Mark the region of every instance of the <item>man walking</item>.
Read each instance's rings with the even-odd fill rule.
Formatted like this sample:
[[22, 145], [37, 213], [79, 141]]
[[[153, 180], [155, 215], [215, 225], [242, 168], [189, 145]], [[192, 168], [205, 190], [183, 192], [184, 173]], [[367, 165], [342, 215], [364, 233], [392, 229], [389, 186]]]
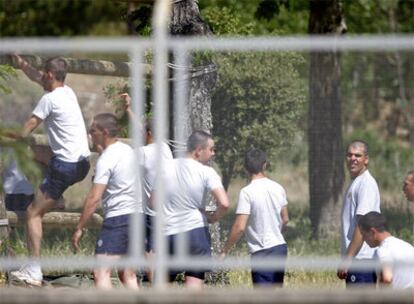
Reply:
[[[84, 202], [84, 208], [72, 239], [73, 246], [79, 250], [79, 243], [84, 227], [95, 211], [101, 200], [104, 214], [104, 220], [98, 240], [96, 244], [95, 252], [97, 259], [118, 259], [128, 253], [129, 237], [129, 227], [131, 215], [136, 212], [143, 213], [141, 201], [137, 202], [135, 197], [141, 197], [140, 189], [135, 189], [136, 173], [134, 169], [136, 163], [133, 149], [117, 139], [118, 127], [116, 117], [108, 113], [103, 113], [95, 116], [89, 132], [95, 145], [102, 147], [103, 151], [97, 161], [93, 184]], [[108, 289], [112, 288], [110, 267], [95, 268], [93, 272], [96, 287], [102, 289]], [[118, 270], [119, 278], [126, 288], [138, 289], [137, 279], [134, 269]]]
[[[166, 201], [163, 206], [164, 217], [165, 221], [165, 233], [168, 237], [169, 241], [170, 254], [174, 254], [177, 243], [177, 238], [184, 234], [184, 238], [188, 240], [188, 253], [195, 258], [200, 257], [211, 257], [211, 244], [208, 223], [214, 223], [220, 220], [227, 210], [229, 206], [229, 201], [219, 176], [213, 168], [206, 165], [214, 155], [214, 142], [210, 134], [203, 131], [195, 131], [190, 136], [187, 143], [187, 157], [175, 159], [167, 163], [164, 171], [165, 179], [165, 187]], [[187, 287], [194, 288], [201, 288], [203, 285], [205, 272], [209, 270], [195, 270], [183, 269], [170, 271], [170, 279], [174, 279], [175, 275], [183, 271], [185, 272], [185, 283]], [[207, 191], [211, 192], [217, 203], [217, 210], [206, 215], [204, 198]]]
[[349, 144], [346, 154], [346, 164], [351, 178], [351, 182], [345, 194], [343, 204], [341, 216], [341, 250], [344, 261], [337, 271], [337, 276], [341, 279], [345, 279], [348, 287], [354, 284], [368, 283], [375, 284], [376, 280], [375, 270], [369, 271], [360, 271], [352, 268], [353, 262], [367, 260], [372, 260], [376, 249], [371, 248], [363, 241], [363, 237], [357, 224], [360, 217], [365, 214], [372, 211], [380, 212], [380, 196], [377, 183], [368, 170], [369, 155], [367, 143], [361, 140], [355, 140]]

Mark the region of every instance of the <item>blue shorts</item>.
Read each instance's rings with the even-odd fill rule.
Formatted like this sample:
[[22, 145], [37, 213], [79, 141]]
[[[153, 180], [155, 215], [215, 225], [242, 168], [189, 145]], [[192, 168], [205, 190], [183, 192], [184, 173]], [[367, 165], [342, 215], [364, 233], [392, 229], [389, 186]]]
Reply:
[[[353, 270], [351, 265], [347, 275], [346, 282], [347, 287], [352, 287], [352, 285], [357, 284], [376, 284], [377, 280], [376, 270], [367, 270], [363, 271], [359, 270]], [[365, 259], [367, 261], [372, 261], [369, 259]], [[362, 259], [358, 261], [363, 261], [364, 259]]]
[[34, 195], [18, 194], [6, 194], [5, 197], [5, 201], [6, 209], [10, 211], [26, 211], [26, 210], [28, 206], [34, 199]]
[[[185, 232], [189, 245], [189, 247], [187, 251], [190, 256], [211, 257], [211, 241], [209, 232], [208, 227], [201, 227]], [[177, 274], [184, 272], [186, 276], [195, 277], [204, 280], [205, 273], [212, 270], [208, 269], [188, 270], [182, 269], [171, 269], [169, 274], [170, 276], [170, 281], [174, 280]], [[169, 251], [170, 255], [174, 255], [175, 251], [177, 234], [168, 236], [169, 246]]]
[[108, 218], [104, 220], [96, 245], [95, 250], [95, 254], [122, 255], [128, 254], [129, 244], [129, 226], [131, 214], [127, 214]]
[[61, 198], [64, 191], [70, 186], [84, 179], [88, 172], [90, 167], [89, 160], [86, 158], [78, 162], [73, 163], [67, 162], [60, 160], [55, 157], [52, 157], [49, 164], [47, 174], [40, 188], [41, 191], [46, 194], [52, 199], [57, 200]]
[[151, 216], [147, 214], [145, 214], [145, 251], [147, 252], [149, 252], [153, 251], [154, 247], [153, 242], [154, 219], [155, 221], [154, 216]]
[[[256, 269], [252, 268], [252, 278], [253, 284], [257, 285], [276, 284], [283, 284], [285, 271], [283, 270], [270, 270]], [[257, 259], [277, 257], [278, 258], [287, 258], [287, 244], [282, 244], [273, 247], [262, 250], [252, 253], [251, 258], [253, 260]]]

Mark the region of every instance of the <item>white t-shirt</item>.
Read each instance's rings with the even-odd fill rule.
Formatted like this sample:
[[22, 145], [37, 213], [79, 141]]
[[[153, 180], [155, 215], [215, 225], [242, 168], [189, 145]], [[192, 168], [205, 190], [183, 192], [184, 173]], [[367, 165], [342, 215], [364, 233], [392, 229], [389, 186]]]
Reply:
[[65, 85], [43, 95], [34, 110], [32, 114], [43, 120], [48, 137], [50, 146], [55, 156], [60, 160], [68, 162], [77, 162], [89, 156], [90, 153], [88, 144], [86, 128], [80, 108], [75, 94], [71, 88]]
[[[16, 161], [14, 158], [12, 158], [10, 164], [4, 168], [2, 175], [3, 175], [3, 185], [4, 193], [9, 194], [19, 194], [32, 195], [34, 192], [32, 185], [29, 182], [24, 174], [18, 169]], [[0, 153], [14, 153], [8, 149], [4, 149], [0, 148]]]
[[247, 186], [241, 189], [237, 206], [236, 214], [248, 214], [249, 216], [245, 233], [245, 238], [247, 242], [250, 253], [269, 248], [286, 243], [281, 231], [282, 226], [281, 209], [288, 204], [284, 188], [278, 183], [267, 178], [253, 179]]
[[[342, 255], [345, 255], [348, 247], [352, 239], [353, 234], [357, 224], [357, 215], [364, 215], [372, 211], [380, 212], [380, 195], [377, 183], [368, 171], [368, 169], [352, 181], [348, 189], [345, 193], [341, 216], [341, 249]], [[370, 248], [369, 245], [364, 242], [361, 248], [355, 258], [358, 259], [370, 259], [374, 256], [375, 248]]]
[[[397, 262], [410, 263], [414, 263], [414, 247], [408, 243], [400, 239], [390, 236], [384, 240], [380, 245], [377, 250], [377, 255], [381, 263], [391, 264], [392, 268], [393, 275], [391, 284], [393, 288], [399, 289], [404, 288], [414, 288], [414, 266], [404, 265], [399, 266]], [[396, 263], [398, 265], [392, 265]]]
[[167, 162], [165, 168], [165, 182], [166, 200], [163, 206], [165, 218], [165, 234], [170, 235], [188, 231], [208, 225], [204, 212], [206, 202], [204, 198], [207, 193], [206, 191], [211, 191], [223, 187], [221, 179], [214, 169], [190, 158], [179, 158]]
[[[156, 174], [156, 168], [158, 160], [157, 155], [158, 157], [157, 144], [153, 143], [142, 147], [138, 149], [139, 153], [140, 161], [139, 161], [143, 171], [143, 205], [145, 214], [147, 214], [151, 216], [155, 216], [156, 212], [148, 206], [148, 202], [152, 191], [153, 191]], [[169, 147], [165, 142], [160, 145], [160, 156], [164, 162], [173, 159], [172, 153]]]
[[[129, 146], [119, 141], [117, 141], [106, 148], [97, 160], [95, 177], [93, 182], [96, 184], [102, 184], [107, 185], [102, 198], [102, 204], [104, 212], [104, 217], [107, 218], [138, 212], [142, 213], [142, 203], [135, 198], [141, 198], [141, 189], [135, 185], [136, 178], [135, 169], [136, 164], [134, 150]], [[135, 197], [135, 191], [138, 193]]]

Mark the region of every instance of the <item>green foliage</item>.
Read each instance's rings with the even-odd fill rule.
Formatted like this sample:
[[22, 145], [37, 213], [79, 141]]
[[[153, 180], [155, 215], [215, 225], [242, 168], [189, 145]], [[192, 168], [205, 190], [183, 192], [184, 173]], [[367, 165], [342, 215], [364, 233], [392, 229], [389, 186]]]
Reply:
[[9, 87], [4, 83], [6, 82], [12, 78], [16, 78], [17, 76], [16, 70], [12, 67], [8, 65], [0, 65], [0, 93], [7, 94], [11, 93], [11, 91]]
[[304, 86], [299, 77], [296, 67], [303, 62], [303, 58], [297, 54], [289, 52], [269, 53], [259, 52], [257, 53], [237, 53], [218, 54], [213, 58], [219, 69], [219, 85], [213, 96], [212, 110], [213, 120], [213, 132], [216, 137], [217, 154], [215, 158], [222, 170], [224, 183], [228, 183], [231, 177], [243, 173], [243, 166], [244, 152], [251, 147], [260, 148], [267, 152], [270, 159], [276, 156], [281, 149], [290, 147], [297, 128], [297, 121], [303, 114], [305, 98], [304, 91]]
[[64, 36], [85, 35], [91, 33], [97, 35], [106, 35], [113, 34], [118, 35], [126, 32], [126, 27], [125, 22], [120, 18], [127, 12], [127, 3], [104, 0], [97, 1], [89, 0], [62, 0], [58, 1], [44, 0], [0, 0], [0, 36]]

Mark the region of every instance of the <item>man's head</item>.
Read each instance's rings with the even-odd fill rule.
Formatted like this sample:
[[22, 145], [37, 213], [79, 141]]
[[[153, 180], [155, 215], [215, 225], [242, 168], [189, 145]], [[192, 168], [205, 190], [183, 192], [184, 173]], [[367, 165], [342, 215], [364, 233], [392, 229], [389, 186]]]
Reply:
[[377, 212], [373, 211], [360, 217], [358, 223], [360, 230], [365, 242], [371, 247], [377, 247], [382, 241], [385, 237], [389, 235], [387, 231], [387, 225], [385, 217], [381, 214]]
[[245, 168], [248, 172], [250, 175], [255, 174], [257, 174], [264, 171], [266, 166], [267, 160], [265, 152], [259, 149], [251, 148], [246, 152], [245, 157], [244, 164]]
[[187, 150], [195, 160], [197, 160], [205, 165], [215, 154], [214, 147], [214, 142], [211, 135], [207, 132], [198, 130], [193, 132], [188, 139], [187, 144]]
[[361, 140], [353, 140], [348, 146], [346, 153], [346, 161], [348, 170], [352, 178], [355, 178], [361, 174], [367, 169], [369, 160], [368, 151], [368, 144]]
[[49, 91], [53, 90], [53, 84], [56, 82], [60, 83], [64, 83], [66, 77], [67, 71], [67, 63], [63, 58], [59, 57], [54, 57], [56, 58], [51, 58], [46, 61], [44, 66], [43, 73], [42, 81], [44, 89]]
[[406, 176], [404, 181], [403, 188], [404, 189], [402, 189], [408, 201], [414, 202], [414, 171], [409, 171]]
[[93, 120], [92, 124], [89, 130], [90, 136], [91, 134], [92, 142], [97, 146], [105, 147], [107, 139], [112, 139], [117, 137], [118, 133], [118, 125], [117, 121], [116, 116], [110, 113], [103, 113], [95, 116]]

